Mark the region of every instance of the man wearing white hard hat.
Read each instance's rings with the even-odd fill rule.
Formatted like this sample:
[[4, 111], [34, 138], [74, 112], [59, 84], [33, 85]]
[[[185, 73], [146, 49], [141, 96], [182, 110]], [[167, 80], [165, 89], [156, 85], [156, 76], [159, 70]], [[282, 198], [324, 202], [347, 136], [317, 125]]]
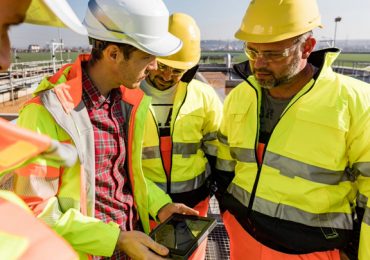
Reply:
[[[335, 48], [313, 51], [316, 43], [312, 30], [322, 25], [316, 0], [255, 0], [250, 3], [240, 27], [234, 36], [245, 42], [244, 48], [248, 61], [234, 67], [244, 81], [230, 92], [224, 103], [224, 115], [219, 134], [220, 144], [216, 166], [224, 180], [229, 176], [230, 183], [223, 183], [218, 193], [223, 212], [223, 219], [230, 238], [230, 259], [277, 260], [331, 260], [348, 259], [346, 254], [353, 259], [370, 260], [370, 86], [365, 82], [334, 72], [331, 66], [341, 51]], [[359, 248], [358, 255], [350, 256], [354, 248]]]
[[74, 63], [65, 66], [53, 76], [42, 81], [34, 94], [35, 96], [21, 111], [17, 123], [23, 126], [47, 135], [62, 142], [74, 144], [78, 150], [79, 160], [73, 167], [65, 168], [56, 163], [40, 158], [21, 170], [15, 181], [15, 191], [24, 199], [37, 215], [68, 241], [81, 257], [92, 254], [95, 258], [110, 257], [114, 259], [125, 259], [129, 257], [135, 259], [158, 259], [167, 254], [169, 250], [156, 243], [145, 234], [149, 232], [149, 214], [155, 219], [162, 221], [175, 212], [193, 214], [198, 212], [181, 204], [171, 203], [171, 199], [152, 182], [144, 177], [141, 165], [141, 150], [144, 125], [150, 102], [138, 87], [150, 70], [156, 69], [156, 55], [169, 55], [181, 49], [182, 42], [168, 32], [169, 12], [161, 0], [90, 0], [84, 22], [93, 48], [91, 55], [80, 55]]
[[[12, 192], [0, 190], [0, 259], [78, 259], [77, 255], [72, 248], [41, 221], [37, 220], [24, 202]], [[0, 176], [2, 182], [9, 172], [26, 164], [31, 158], [40, 154], [45, 158], [58, 161], [62, 166], [71, 166], [77, 161], [77, 152], [72, 145], [60, 143], [52, 140], [47, 136], [38, 134], [16, 126], [0, 118]], [[0, 7], [0, 71], [6, 71], [10, 64], [10, 44], [8, 36], [8, 30], [10, 26], [25, 22], [64, 27], [67, 26], [79, 33], [86, 35], [86, 31], [68, 5], [64, 0], [60, 1], [22, 1], [0, 0]], [[62, 14], [65, 10], [69, 14]]]

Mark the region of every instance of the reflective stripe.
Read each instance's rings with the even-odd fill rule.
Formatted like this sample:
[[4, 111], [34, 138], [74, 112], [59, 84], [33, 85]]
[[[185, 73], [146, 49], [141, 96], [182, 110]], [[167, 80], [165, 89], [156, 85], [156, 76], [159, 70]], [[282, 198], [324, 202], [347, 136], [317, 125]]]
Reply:
[[[199, 188], [204, 184], [206, 179], [209, 175], [209, 173], [203, 172], [197, 176], [193, 179], [185, 181], [177, 182], [171, 182], [171, 193], [179, 193], [188, 192]], [[156, 183], [156, 185], [166, 192], [167, 190], [167, 183]]]
[[363, 218], [363, 222], [370, 226], [370, 209], [368, 206], [367, 208], [366, 206], [365, 211]]
[[347, 175], [344, 174], [344, 171], [334, 171], [327, 169], [311, 165], [289, 158], [267, 151], [266, 151], [264, 159], [264, 164], [277, 169], [280, 170], [280, 174], [291, 178], [298, 177], [315, 182], [320, 183], [331, 185], [336, 185], [341, 181], [348, 180]]
[[223, 135], [220, 131], [218, 131], [217, 136], [218, 139], [222, 144], [229, 145], [227, 136]]
[[142, 151], [142, 159], [149, 159], [160, 158], [161, 154], [158, 146], [153, 146], [149, 147], [144, 147]]
[[226, 160], [218, 158], [217, 159], [216, 164], [216, 168], [220, 170], [227, 171], [231, 172], [235, 170], [236, 162], [237, 161], [231, 160]]
[[370, 177], [370, 163], [368, 162], [359, 162], [354, 164], [353, 163], [353, 168], [359, 171], [362, 176], [366, 177]]
[[362, 208], [366, 208], [366, 206], [368, 201], [368, 197], [360, 193], [358, 196], [357, 201], [357, 205]]
[[204, 143], [202, 147], [203, 152], [209, 155], [216, 156], [217, 156], [217, 149], [218, 149], [216, 145], [210, 144], [208, 143]]
[[[196, 154], [198, 149], [201, 147], [200, 143], [173, 143], [173, 154], [179, 154], [187, 156], [187, 155], [191, 155]], [[150, 147], [145, 147], [143, 148], [142, 157], [144, 159], [149, 159], [160, 158], [161, 154], [158, 146], [152, 146]]]
[[232, 157], [238, 161], [243, 162], [249, 163], [256, 162], [255, 151], [254, 149], [241, 148], [237, 147], [231, 147], [230, 149], [230, 153]]
[[[315, 227], [322, 227], [346, 229], [351, 230], [352, 228], [352, 218], [351, 214], [341, 213], [324, 213], [316, 214], [307, 212], [294, 207], [282, 204], [281, 203], [277, 204], [267, 200], [255, 196], [255, 198], [253, 206], [253, 210], [269, 216], [302, 224]], [[238, 200], [246, 207], [248, 207], [250, 194], [232, 182], [228, 188], [228, 192], [234, 196]]]
[[196, 154], [198, 149], [202, 146], [201, 145], [200, 143], [173, 143], [173, 154], [177, 154], [188, 155]]
[[212, 133], [207, 133], [207, 134], [203, 136], [202, 141], [210, 141], [217, 140], [217, 132], [210, 132]]

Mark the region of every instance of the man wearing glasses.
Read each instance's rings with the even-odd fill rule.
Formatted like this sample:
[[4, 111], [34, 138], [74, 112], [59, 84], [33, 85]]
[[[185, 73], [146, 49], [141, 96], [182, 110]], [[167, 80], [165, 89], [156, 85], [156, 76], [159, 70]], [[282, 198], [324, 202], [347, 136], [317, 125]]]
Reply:
[[[224, 104], [224, 112], [219, 135], [220, 143], [216, 165], [219, 189], [216, 194], [224, 211], [222, 216], [230, 238], [230, 259], [347, 259], [348, 245], [359, 246], [358, 259], [370, 259], [370, 87], [367, 83], [333, 72], [331, 65], [340, 52], [337, 48], [313, 52], [316, 42], [311, 31], [321, 25], [320, 16], [316, 1], [310, 0], [255, 0], [250, 3], [236, 37], [245, 42], [245, 52], [249, 60], [234, 67], [244, 80], [227, 97]], [[353, 237], [354, 229], [361, 227], [359, 243]], [[363, 215], [362, 222], [356, 225], [356, 215]]]
[[[217, 144], [217, 132], [220, 120], [222, 104], [212, 87], [197, 80], [193, 79], [198, 68], [197, 64], [200, 58], [200, 34], [198, 26], [192, 17], [182, 13], [174, 13], [170, 18], [169, 31], [183, 41], [183, 47], [179, 52], [170, 56], [158, 58], [157, 70], [150, 71], [146, 80], [141, 83], [141, 87], [146, 94], [152, 97], [151, 106], [151, 112], [147, 118], [143, 147], [143, 168], [145, 176], [151, 180], [166, 193], [170, 195], [173, 201], [182, 203], [199, 211], [200, 216], [205, 216], [208, 210], [209, 192], [206, 183], [216, 159]], [[205, 255], [205, 242], [200, 249], [193, 254], [193, 259], [203, 259]]]

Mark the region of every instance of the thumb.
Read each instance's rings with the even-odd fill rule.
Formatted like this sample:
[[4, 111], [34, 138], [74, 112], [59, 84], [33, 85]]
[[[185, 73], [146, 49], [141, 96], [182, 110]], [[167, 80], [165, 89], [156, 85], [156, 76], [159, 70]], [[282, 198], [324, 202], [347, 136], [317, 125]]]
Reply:
[[145, 245], [153, 251], [158, 254], [162, 256], [165, 256], [169, 254], [169, 249], [162, 245], [156, 242], [148, 236], [146, 242], [145, 240]]

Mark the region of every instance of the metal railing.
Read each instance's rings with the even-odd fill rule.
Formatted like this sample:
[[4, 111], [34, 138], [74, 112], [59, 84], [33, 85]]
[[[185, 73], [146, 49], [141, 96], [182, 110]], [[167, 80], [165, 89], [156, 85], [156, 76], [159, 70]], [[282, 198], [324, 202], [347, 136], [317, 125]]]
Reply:
[[56, 60], [58, 61], [37, 61], [17, 63], [13, 63], [7, 72], [4, 73], [0, 73], [0, 95], [8, 94], [7, 100], [13, 100], [18, 98], [18, 93], [19, 91], [30, 87], [40, 82], [43, 77], [52, 75], [56, 70], [60, 68], [65, 64], [71, 61]]

